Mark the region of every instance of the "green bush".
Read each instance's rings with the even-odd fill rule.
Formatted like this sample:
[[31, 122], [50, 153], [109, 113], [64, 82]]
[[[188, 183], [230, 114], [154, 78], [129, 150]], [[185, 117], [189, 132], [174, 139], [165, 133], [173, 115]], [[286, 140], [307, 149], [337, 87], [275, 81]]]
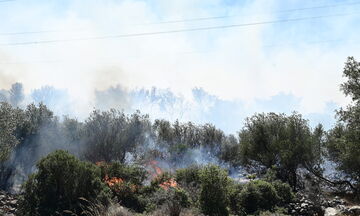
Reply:
[[228, 186], [230, 182], [227, 172], [219, 167], [214, 165], [209, 165], [204, 167], [201, 171], [200, 176], [201, 182], [200, 203], [202, 212], [206, 215], [212, 216], [215, 215], [221, 215], [225, 216], [229, 214], [227, 207], [228, 203]]
[[239, 195], [239, 204], [241, 207], [242, 208], [241, 211], [245, 212], [248, 214], [250, 214], [256, 212], [259, 208], [259, 200], [261, 199], [261, 195], [258, 189], [255, 184], [251, 183], [247, 183], [241, 191]]
[[276, 191], [274, 186], [270, 183], [260, 180], [256, 180], [258, 181], [253, 181], [245, 185], [241, 191], [239, 195], [240, 207], [241, 205], [243, 211], [247, 214], [252, 214], [261, 210], [271, 210], [279, 203], [279, 198]]
[[148, 201], [144, 195], [140, 190], [139, 186], [137, 186], [129, 182], [122, 182], [124, 183], [117, 184], [111, 187], [112, 190], [119, 203], [123, 206], [133, 210], [137, 212], [141, 212], [145, 211], [147, 204], [148, 206]]
[[291, 188], [289, 184], [281, 182], [282, 181], [275, 181], [271, 183], [274, 187], [276, 191], [279, 198], [279, 205], [284, 205], [289, 203], [294, 200], [294, 195]]
[[241, 205], [240, 198], [240, 194], [244, 186], [241, 184], [233, 182], [230, 186], [229, 197], [229, 206], [232, 213], [232, 214], [237, 215], [243, 215], [243, 208]]
[[201, 171], [201, 167], [196, 165], [193, 165], [186, 168], [176, 170], [175, 178], [178, 183], [185, 186], [185, 185], [198, 186], [199, 186], [201, 182], [200, 175]]
[[186, 208], [190, 206], [190, 203], [188, 195], [186, 191], [180, 188], [170, 188], [166, 190], [162, 189], [158, 189], [152, 196], [152, 203], [156, 204], [157, 205], [153, 207], [163, 208], [163, 211], [167, 214], [165, 215], [175, 216], [179, 216], [182, 210], [182, 209]]
[[251, 182], [256, 185], [257, 189], [260, 193], [261, 194], [260, 199], [258, 203], [260, 209], [268, 210], [273, 208], [278, 203], [279, 199], [279, 198], [276, 191], [274, 187], [271, 183], [266, 182], [264, 181], [259, 180]]
[[66, 152], [61, 150], [58, 150], [41, 159], [37, 164], [38, 172], [29, 177], [28, 181], [23, 185], [24, 193], [19, 203], [19, 207], [20, 215], [31, 216], [37, 215], [42, 216], [61, 214], [66, 210], [75, 213], [80, 213], [80, 206], [83, 204], [79, 198], [83, 198], [90, 201], [93, 200], [99, 200], [105, 203], [110, 195], [110, 191], [106, 185], [100, 180], [100, 169], [96, 166], [87, 162], [83, 162]]

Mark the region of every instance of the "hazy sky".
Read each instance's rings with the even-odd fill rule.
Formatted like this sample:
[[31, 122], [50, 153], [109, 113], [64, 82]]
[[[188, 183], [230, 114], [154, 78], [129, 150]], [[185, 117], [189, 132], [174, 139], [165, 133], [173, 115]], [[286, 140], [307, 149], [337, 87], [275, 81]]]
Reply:
[[[235, 104], [233, 113], [245, 109], [248, 113], [266, 111], [290, 112], [296, 109], [312, 120], [331, 124], [335, 108], [349, 102], [339, 90], [339, 85], [342, 81], [342, 69], [347, 56], [359, 57], [360, 51], [358, 42], [360, 14], [360, 1], [310, 0], [257, 0], [253, 1], [233, 0], [116, 0], [17, 0], [0, 3], [0, 89], [7, 88], [16, 81], [22, 82], [27, 92], [45, 85], [51, 85], [57, 88], [66, 89], [76, 103], [77, 109], [91, 110], [94, 98], [94, 90], [103, 90], [119, 84], [128, 89], [156, 87], [162, 89], [168, 89], [190, 101], [194, 100], [193, 89], [197, 87], [216, 97], [219, 103]], [[226, 123], [218, 120], [214, 123], [221, 125]], [[217, 27], [214, 29], [203, 30], [208, 27]]]

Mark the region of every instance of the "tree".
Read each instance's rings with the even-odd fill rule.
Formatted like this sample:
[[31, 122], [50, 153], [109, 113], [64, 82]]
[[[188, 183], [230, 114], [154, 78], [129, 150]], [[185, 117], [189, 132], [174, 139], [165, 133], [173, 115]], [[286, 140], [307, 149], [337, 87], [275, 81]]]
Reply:
[[11, 107], [11, 105], [7, 103], [0, 103], [0, 163], [8, 159], [8, 157], [13, 148], [19, 143], [18, 139], [16, 137], [16, 127], [18, 123], [18, 114], [17, 116], [18, 111]]
[[135, 153], [135, 149], [146, 141], [147, 131], [151, 129], [151, 125], [147, 115], [141, 115], [137, 112], [130, 116], [130, 117], [121, 112], [111, 109], [110, 111], [102, 112], [95, 110], [86, 121], [84, 125], [83, 139], [85, 148], [84, 150], [85, 158], [93, 162], [102, 161], [110, 162], [113, 161], [125, 162], [127, 152], [128, 153]]
[[267, 114], [261, 113], [246, 119], [245, 126], [239, 134], [240, 140], [240, 152], [242, 164], [246, 166], [258, 165], [263, 168], [267, 169], [275, 167], [277, 172], [277, 177], [284, 181], [288, 182], [295, 190], [298, 184], [297, 173], [298, 168], [302, 167], [307, 168], [313, 168], [317, 167], [321, 161], [321, 154], [318, 153], [320, 143], [317, 141], [322, 140], [317, 136], [322, 136], [321, 127], [313, 133], [309, 127], [307, 120], [303, 119], [301, 115], [297, 113], [287, 116], [284, 114], [279, 114], [271, 113]]
[[9, 100], [12, 106], [16, 107], [20, 106], [20, 104], [23, 100], [25, 96], [24, 97], [23, 86], [21, 83], [15, 83], [13, 84], [12, 85], [10, 91], [9, 89], [9, 93], [10, 95]]
[[341, 85], [341, 89], [344, 94], [352, 98], [352, 103], [345, 108], [341, 108], [337, 113], [338, 123], [329, 133], [327, 140], [327, 147], [330, 159], [336, 163], [337, 169], [345, 175], [338, 183], [345, 183], [356, 192], [358, 193], [360, 188], [360, 63], [356, 61], [353, 57], [349, 57], [344, 68], [343, 75], [347, 80]]

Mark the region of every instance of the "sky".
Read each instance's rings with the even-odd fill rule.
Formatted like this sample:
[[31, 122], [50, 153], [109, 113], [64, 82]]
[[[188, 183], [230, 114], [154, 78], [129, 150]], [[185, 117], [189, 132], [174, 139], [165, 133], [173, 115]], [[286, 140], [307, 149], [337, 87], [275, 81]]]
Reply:
[[360, 52], [358, 40], [360, 15], [360, 1], [312, 0], [171, 0], [71, 0], [16, 0], [0, 2], [0, 89], [9, 89], [14, 82], [22, 82], [28, 95], [47, 85], [67, 94], [66, 104], [63, 98], [53, 99], [52, 106], [59, 109], [59, 114], [67, 113], [58, 107], [72, 106], [74, 115], [85, 116], [95, 107], [101, 106], [100, 100], [112, 107], [133, 111], [137, 109], [156, 118], [178, 119], [182, 121], [210, 122], [230, 133], [241, 129], [244, 119], [256, 112], [299, 112], [309, 119], [312, 126], [322, 122], [328, 129], [335, 123], [334, 110], [349, 103], [340, 91], [339, 86], [343, 81], [342, 72], [347, 56], [359, 57]]

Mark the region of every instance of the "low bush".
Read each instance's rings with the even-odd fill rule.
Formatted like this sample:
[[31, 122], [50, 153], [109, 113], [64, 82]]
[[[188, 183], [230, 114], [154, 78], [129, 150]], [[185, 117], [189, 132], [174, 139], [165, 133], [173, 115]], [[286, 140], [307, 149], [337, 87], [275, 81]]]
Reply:
[[175, 178], [178, 183], [182, 185], [186, 185], [199, 186], [201, 182], [200, 175], [202, 167], [197, 165], [193, 165], [186, 168], [176, 170]]
[[157, 190], [153, 195], [152, 202], [156, 204], [157, 207], [161, 209], [162, 212], [166, 213], [165, 215], [175, 216], [179, 216], [183, 209], [184, 209], [190, 206], [190, 202], [186, 191], [180, 188], [170, 188], [166, 190], [162, 189]]
[[214, 165], [207, 165], [201, 170], [200, 175], [201, 182], [200, 203], [201, 209], [204, 214], [211, 216], [216, 215], [221, 215], [225, 216], [229, 214], [227, 207], [228, 205], [228, 186], [230, 182], [227, 172], [219, 167]]
[[101, 181], [100, 174], [100, 169], [96, 166], [87, 162], [83, 162], [61, 149], [50, 154], [38, 162], [37, 167], [38, 171], [36, 173], [29, 177], [28, 181], [23, 185], [24, 193], [19, 203], [19, 209], [20, 215], [29, 216], [43, 216], [61, 214], [65, 211], [72, 212], [77, 214], [81, 211], [80, 206], [83, 205], [80, 198], [88, 200], [97, 200], [103, 203], [107, 201], [111, 193], [108, 187]]
[[279, 199], [278, 195], [274, 187], [271, 183], [266, 182], [264, 181], [258, 180], [253, 182], [255, 184], [259, 191], [261, 195], [260, 197], [259, 204], [260, 209], [269, 210], [267, 209], [272, 209], [278, 203]]
[[240, 193], [238, 198], [240, 202], [238, 208], [240, 208], [241, 212], [248, 214], [252, 214], [257, 212], [261, 210], [273, 210], [278, 203], [280, 199], [275, 188], [272, 184], [265, 181], [260, 180], [256, 180], [249, 183], [244, 186]]
[[274, 187], [276, 191], [279, 198], [279, 205], [282, 206], [289, 203], [293, 201], [294, 197], [294, 193], [293, 193], [291, 188], [289, 184], [281, 182], [281, 181], [278, 180], [271, 183]]

